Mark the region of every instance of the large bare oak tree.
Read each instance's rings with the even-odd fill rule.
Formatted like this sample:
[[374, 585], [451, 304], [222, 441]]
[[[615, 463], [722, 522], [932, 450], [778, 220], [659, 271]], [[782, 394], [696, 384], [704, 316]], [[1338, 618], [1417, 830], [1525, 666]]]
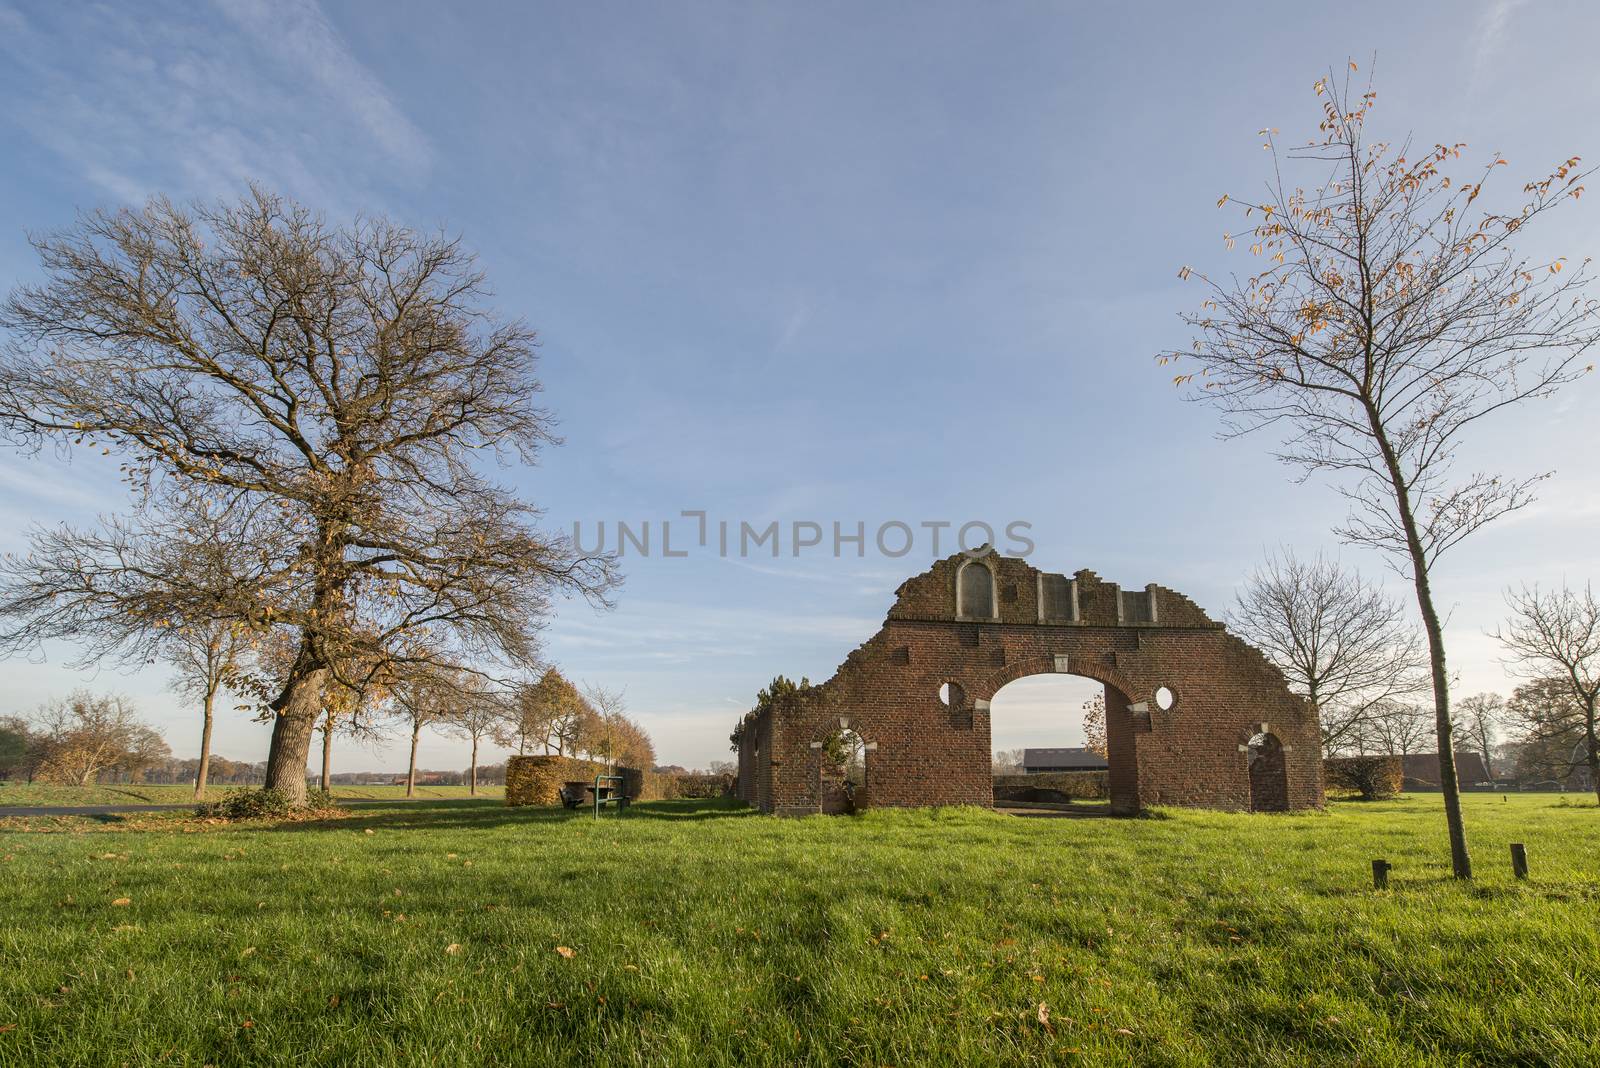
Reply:
[[1195, 333], [1192, 348], [1162, 353], [1163, 362], [1179, 361], [1178, 382], [1222, 409], [1230, 434], [1269, 428], [1281, 434], [1279, 458], [1306, 471], [1330, 474], [1352, 506], [1342, 537], [1383, 550], [1412, 583], [1428, 644], [1440, 769], [1454, 874], [1472, 876], [1453, 759], [1454, 734], [1444, 640], [1431, 577], [1439, 557], [1486, 524], [1529, 503], [1538, 479], [1456, 472], [1457, 451], [1487, 417], [1513, 404], [1549, 394], [1585, 372], [1584, 356], [1600, 339], [1600, 314], [1587, 293], [1587, 264], [1521, 256], [1513, 245], [1529, 226], [1579, 197], [1583, 189], [1578, 159], [1568, 159], [1497, 210], [1491, 180], [1505, 161], [1497, 157], [1462, 180], [1445, 173], [1460, 157], [1463, 145], [1369, 142], [1364, 133], [1376, 94], [1328, 76], [1313, 86], [1324, 105], [1317, 135], [1303, 146], [1281, 150], [1274, 131], [1262, 131], [1274, 168], [1262, 194], [1220, 199], [1243, 212], [1244, 241], [1260, 266], [1246, 277], [1212, 276], [1185, 266], [1179, 276], [1199, 278], [1209, 291], [1200, 310], [1183, 317]]
[[[485, 280], [457, 241], [372, 218], [334, 227], [307, 208], [255, 189], [235, 203], [181, 207], [159, 197], [142, 209], [86, 214], [72, 229], [34, 239], [46, 280], [14, 290], [0, 314], [10, 338], [0, 361], [0, 429], [23, 447], [96, 445], [120, 458], [140, 513], [159, 525], [197, 502], [229, 523], [244, 573], [229, 589], [190, 589], [163, 606], [159, 584], [131, 581], [121, 557], [152, 551], [140, 522], [112, 520], [102, 531], [35, 530], [30, 554], [8, 561], [0, 646], [15, 653], [50, 638], [87, 638], [102, 651], [138, 649], [155, 629], [198, 617], [292, 631], [295, 652], [281, 687], [266, 703], [274, 722], [266, 785], [303, 798], [308, 751], [329, 680], [360, 692], [370, 681], [445, 654], [454, 662], [531, 662], [537, 632], [553, 596], [577, 594], [603, 604], [615, 579], [609, 561], [576, 552], [567, 539], [540, 531], [535, 508], [489, 476], [489, 460], [530, 462], [553, 440], [550, 416], [538, 406], [534, 333], [521, 322], [500, 320], [485, 309]], [[137, 586], [138, 612], [124, 613], [118, 589]]]

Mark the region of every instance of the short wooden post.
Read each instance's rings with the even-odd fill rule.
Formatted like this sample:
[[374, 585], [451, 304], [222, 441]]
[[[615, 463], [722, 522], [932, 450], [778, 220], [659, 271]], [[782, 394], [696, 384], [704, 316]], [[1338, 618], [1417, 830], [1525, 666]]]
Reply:
[[1388, 889], [1388, 876], [1392, 866], [1387, 860], [1380, 858], [1372, 859], [1372, 873], [1374, 888], [1379, 890]]
[[1528, 867], [1525, 847], [1524, 843], [1511, 843], [1510, 850], [1512, 865], [1515, 876], [1519, 879], [1526, 879], [1528, 875]]

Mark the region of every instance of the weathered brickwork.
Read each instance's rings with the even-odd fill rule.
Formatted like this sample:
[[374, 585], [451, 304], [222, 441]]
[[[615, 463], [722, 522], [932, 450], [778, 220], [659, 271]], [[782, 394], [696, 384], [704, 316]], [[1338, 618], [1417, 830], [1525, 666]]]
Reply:
[[[1130, 812], [1146, 805], [1184, 805], [1238, 810], [1319, 807], [1324, 797], [1316, 714], [1259, 652], [1228, 632], [1186, 597], [1158, 585], [1126, 591], [1086, 570], [1069, 578], [1041, 573], [1024, 561], [992, 555], [977, 563], [957, 554], [903, 584], [881, 630], [847, 657], [831, 679], [746, 719], [739, 730], [739, 797], [766, 812], [812, 814], [823, 809], [824, 739], [844, 726], [866, 741], [866, 792], [872, 806], [993, 805], [989, 701], [1006, 682], [1036, 674], [1070, 672], [1106, 686], [1109, 787], [1113, 807]], [[1253, 798], [1250, 742], [1265, 733], [1282, 746], [1281, 765], [1269, 740], [1271, 767], [1257, 770]], [[987, 567], [991, 597], [982, 596], [983, 575], [960, 575], [969, 567]], [[1171, 691], [1170, 707], [1162, 708], [1158, 689]], [[948, 682], [948, 704], [939, 696]]]

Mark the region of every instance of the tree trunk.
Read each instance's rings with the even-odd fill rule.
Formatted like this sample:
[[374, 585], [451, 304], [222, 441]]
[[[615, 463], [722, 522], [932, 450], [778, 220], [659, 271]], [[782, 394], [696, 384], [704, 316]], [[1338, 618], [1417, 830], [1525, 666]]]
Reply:
[[1596, 794], [1597, 802], [1600, 802], [1600, 738], [1597, 738], [1596, 724], [1597, 716], [1595, 696], [1589, 696], [1586, 705], [1586, 731], [1587, 757], [1591, 778], [1591, 782]]
[[331, 741], [333, 730], [333, 721], [331, 711], [325, 714], [322, 730], [321, 780], [321, 789], [325, 792], [330, 789], [331, 755]]
[[414, 796], [416, 773], [416, 757], [421, 725], [420, 723], [414, 723], [411, 739], [409, 764], [405, 796], [409, 798]]
[[1453, 748], [1453, 728], [1449, 700], [1449, 687], [1441, 625], [1432, 599], [1427, 557], [1421, 541], [1409, 496], [1409, 488], [1389, 440], [1380, 413], [1369, 401], [1366, 410], [1373, 436], [1381, 450], [1395, 496], [1396, 513], [1401, 523], [1412, 568], [1415, 590], [1428, 641], [1430, 666], [1435, 705], [1435, 725], [1441, 793], [1443, 797], [1451, 852], [1453, 874], [1459, 879], [1472, 878], [1471, 862], [1464, 831]]
[[203, 728], [199, 762], [196, 779], [194, 797], [198, 800], [204, 798], [207, 787], [212, 736], [213, 732], [215, 686], [205, 694], [203, 709]]
[[478, 763], [479, 739], [475, 735], [472, 739], [469, 794], [476, 797], [478, 791]]
[[291, 675], [283, 693], [274, 704], [277, 713], [269, 750], [264, 787], [282, 792], [297, 804], [304, 804], [307, 793], [307, 767], [312, 738], [321, 712], [322, 692], [327, 673], [326, 668], [316, 668]]
[[1453, 747], [1453, 725], [1450, 712], [1447, 674], [1441, 627], [1433, 602], [1426, 572], [1418, 570], [1416, 576], [1418, 599], [1428, 638], [1431, 671], [1435, 701], [1435, 730], [1437, 742], [1440, 785], [1443, 798], [1450, 841], [1453, 874], [1460, 879], [1472, 878], [1471, 862], [1465, 837]]

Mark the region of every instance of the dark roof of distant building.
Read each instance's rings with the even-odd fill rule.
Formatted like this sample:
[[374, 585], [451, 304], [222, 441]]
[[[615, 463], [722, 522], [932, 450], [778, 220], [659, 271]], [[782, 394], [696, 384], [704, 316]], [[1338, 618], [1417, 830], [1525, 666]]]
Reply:
[[[1437, 785], [1440, 779], [1438, 753], [1432, 752], [1406, 755], [1402, 760], [1404, 778]], [[1459, 750], [1454, 753], [1458, 783], [1469, 786], [1490, 780], [1479, 753]]]
[[1024, 750], [1023, 766], [1027, 768], [1040, 767], [1070, 767], [1103, 768], [1108, 766], [1105, 757], [1088, 748], [1060, 747], [1062, 748], [1029, 748]]

